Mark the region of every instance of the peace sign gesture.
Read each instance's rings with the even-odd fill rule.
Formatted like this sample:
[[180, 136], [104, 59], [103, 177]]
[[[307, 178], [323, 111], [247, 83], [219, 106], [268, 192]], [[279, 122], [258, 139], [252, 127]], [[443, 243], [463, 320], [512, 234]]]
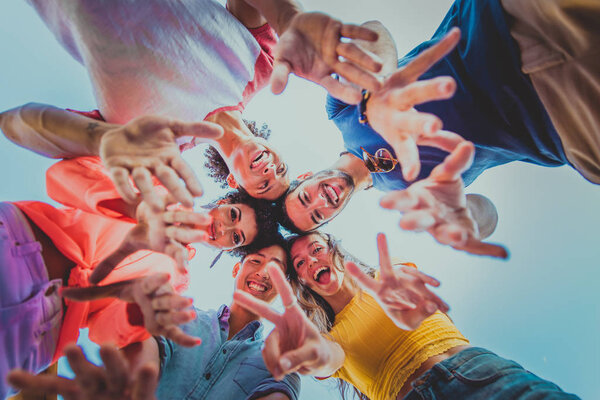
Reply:
[[234, 293], [234, 302], [254, 313], [272, 322], [276, 326], [266, 339], [262, 354], [266, 366], [276, 380], [281, 380], [287, 373], [298, 372], [302, 374], [320, 376], [328, 376], [341, 367], [344, 357], [343, 351], [339, 345], [323, 338], [317, 328], [307, 317], [298, 304], [290, 286], [286, 280], [281, 269], [274, 263], [267, 268], [269, 274], [282, 300], [285, 310], [283, 314], [278, 313], [267, 303], [239, 290]]
[[[381, 199], [380, 204], [383, 208], [399, 210], [404, 213], [400, 221], [401, 229], [419, 231], [426, 230], [440, 243], [449, 245], [456, 249], [479, 255], [484, 255], [501, 258], [508, 258], [508, 251], [502, 246], [495, 244], [483, 242], [480, 234], [481, 228], [490, 230], [489, 226], [480, 227], [469, 206], [464, 190], [464, 183], [460, 175], [469, 168], [473, 160], [475, 150], [473, 144], [465, 141], [458, 146], [444, 161], [433, 169], [429, 177], [414, 183], [406, 189], [389, 193]], [[489, 200], [479, 195], [469, 195], [473, 199], [483, 199], [489, 203], [488, 208], [494, 208], [487, 212], [497, 215], [495, 209]]]
[[434, 278], [423, 273], [412, 267], [404, 266], [398, 269], [393, 268], [390, 261], [386, 236], [380, 232], [377, 237], [377, 242], [379, 253], [380, 275], [379, 280], [374, 279], [366, 274], [352, 261], [345, 264], [346, 269], [358, 282], [363, 288], [371, 293], [385, 312], [400, 329], [413, 330], [419, 327], [422, 321], [431, 315], [439, 308], [443, 313], [449, 311], [449, 306], [425, 285], [437, 287], [441, 284]]
[[366, 105], [366, 114], [368, 122], [372, 128], [382, 136], [392, 147], [401, 166], [404, 178], [408, 181], [413, 181], [418, 175], [420, 171], [420, 163], [417, 145], [432, 146], [451, 152], [459, 144], [465, 140], [456, 133], [441, 130], [442, 122], [437, 116], [427, 113], [417, 112], [413, 107], [418, 104], [436, 100], [444, 100], [453, 96], [456, 88], [456, 83], [452, 77], [438, 77], [433, 79], [417, 81], [420, 76], [454, 49], [460, 39], [460, 32], [459, 28], [453, 28], [448, 34], [437, 43], [422, 52], [405, 66], [401, 68], [386, 79], [381, 90], [371, 93]]

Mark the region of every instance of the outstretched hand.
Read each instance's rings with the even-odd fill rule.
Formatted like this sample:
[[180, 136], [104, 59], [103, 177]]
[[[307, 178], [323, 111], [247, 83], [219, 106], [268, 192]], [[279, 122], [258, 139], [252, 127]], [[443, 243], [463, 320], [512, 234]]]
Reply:
[[[361, 87], [373, 91], [378, 90], [382, 85], [374, 74], [380, 70], [382, 66], [381, 62], [377, 60], [354, 44], [340, 41], [344, 38], [371, 41], [377, 40], [377, 33], [367, 28], [350, 24], [345, 24], [325, 14], [313, 12], [304, 12], [293, 17], [274, 50], [275, 57], [274, 68], [271, 78], [271, 87], [273, 92], [277, 94], [282, 92], [287, 84], [289, 74], [292, 73], [323, 86], [332, 96], [350, 104], [355, 104], [361, 101]], [[360, 87], [341, 82], [332, 77], [333, 72]]]
[[280, 268], [274, 264], [268, 267], [268, 272], [281, 298], [285, 309], [284, 313], [280, 314], [267, 303], [239, 290], [234, 293], [234, 301], [250, 311], [272, 322], [275, 326], [267, 338], [262, 353], [265, 364], [275, 379], [280, 380], [287, 374], [294, 372], [310, 375], [317, 375], [331, 363], [333, 356], [329, 350], [328, 341], [322, 337], [315, 325], [308, 319], [298, 304], [290, 286], [286, 280]]
[[443, 312], [449, 311], [449, 306], [425, 285], [437, 287], [441, 284], [434, 278], [425, 274], [410, 266], [404, 266], [395, 270], [391, 265], [386, 238], [384, 234], [378, 234], [377, 239], [379, 254], [380, 275], [378, 281], [365, 274], [353, 261], [345, 264], [346, 269], [358, 282], [363, 288], [371, 293], [389, 317], [400, 329], [413, 330], [419, 327], [422, 321], [439, 309]]
[[137, 373], [133, 374], [127, 361], [117, 348], [106, 346], [101, 346], [100, 353], [104, 366], [96, 366], [88, 361], [80, 348], [74, 345], [70, 345], [65, 348], [65, 354], [75, 375], [75, 379], [69, 379], [57, 376], [43, 375], [35, 375], [22, 370], [13, 370], [8, 375], [7, 380], [14, 387], [32, 394], [47, 395], [60, 395], [66, 400], [156, 400], [155, 393], [158, 382], [158, 367], [151, 365], [142, 366]]
[[404, 190], [391, 192], [381, 199], [380, 204], [383, 208], [401, 211], [403, 215], [399, 224], [402, 229], [416, 231], [427, 230], [438, 242], [469, 253], [501, 258], [508, 258], [508, 251], [502, 246], [481, 241], [477, 224], [468, 208], [461, 174], [469, 168], [473, 160], [475, 148], [471, 142], [464, 142], [457, 146], [455, 150], [447, 156], [444, 162], [435, 167], [428, 178], [416, 182]]
[[438, 77], [433, 79], [417, 81], [419, 77], [455, 48], [460, 39], [460, 32], [459, 28], [454, 28], [443, 38], [438, 42], [419, 54], [414, 59], [391, 75], [384, 81], [382, 89], [372, 93], [367, 102], [366, 111], [367, 119], [371, 127], [381, 135], [392, 147], [401, 166], [404, 178], [408, 181], [414, 181], [420, 172], [420, 163], [417, 145], [430, 146], [439, 148], [449, 152], [453, 151], [464, 139], [456, 133], [442, 130], [442, 121], [435, 115], [415, 111], [414, 106], [426, 102], [447, 99], [453, 96], [456, 88], [456, 83], [452, 77]]
[[205, 141], [216, 139], [223, 135], [223, 130], [219, 125], [208, 122], [187, 123], [157, 116], [146, 116], [135, 119], [123, 126], [110, 130], [103, 134], [100, 143], [100, 156], [111, 177], [120, 196], [128, 203], [137, 203], [137, 195], [130, 182], [132, 178], [143, 199], [153, 209], [157, 211], [165, 207], [154, 187], [151, 177], [156, 176], [177, 201], [188, 207], [193, 207], [193, 198], [201, 196], [203, 192], [199, 181], [191, 168], [182, 158], [176, 138], [186, 136], [193, 136]]
[[[137, 223], [128, 233], [118, 248], [97, 265], [89, 279], [90, 283], [95, 284], [100, 282], [122, 261], [128, 256], [139, 250], [149, 250], [163, 253], [174, 259], [179, 270], [185, 272], [187, 265], [188, 251], [183, 243], [204, 242], [208, 239], [208, 234], [205, 229], [211, 221], [211, 217], [204, 213], [199, 213], [189, 210], [174, 211], [166, 208], [176, 202], [171, 195], [167, 195], [161, 203], [168, 205], [159, 211], [155, 211], [149, 204], [143, 201], [139, 204], [136, 210]], [[179, 218], [173, 218], [174, 212]]]
[[185, 347], [192, 347], [200, 344], [200, 339], [186, 334], [178, 325], [186, 323], [195, 318], [195, 312], [188, 309], [192, 304], [192, 299], [181, 296], [175, 292], [169, 282], [169, 274], [159, 273], [139, 278], [133, 279], [102, 286], [64, 288], [61, 292], [62, 296], [68, 299], [76, 301], [89, 301], [112, 297], [131, 303], [137, 304], [142, 313], [144, 326], [149, 333], [155, 336], [163, 336]]

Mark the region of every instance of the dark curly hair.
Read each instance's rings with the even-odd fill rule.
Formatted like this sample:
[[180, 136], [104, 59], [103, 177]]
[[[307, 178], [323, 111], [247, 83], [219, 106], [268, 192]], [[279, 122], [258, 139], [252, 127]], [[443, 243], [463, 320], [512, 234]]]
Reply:
[[270, 245], [264, 243], [272, 243], [274, 235], [278, 234], [278, 224], [273, 212], [274, 209], [271, 202], [253, 198], [244, 191], [237, 190], [229, 192], [220, 198], [204, 206], [206, 208], [214, 208], [223, 203], [232, 204], [244, 204], [252, 208], [255, 211], [257, 228], [258, 233], [255, 239], [247, 245], [235, 248], [230, 250], [230, 254], [235, 257], [244, 257], [248, 254], [250, 254]]
[[[211, 145], [205, 152], [205, 156], [207, 160], [204, 165], [208, 171], [208, 176], [215, 180], [215, 182], [219, 183], [222, 188], [228, 187], [227, 178], [230, 172], [228, 167], [224, 160], [216, 149]], [[267, 124], [263, 123], [259, 130], [255, 121], [249, 121], [244, 119], [244, 122], [253, 135], [267, 140], [270, 138], [271, 131]]]
[[[242, 261], [249, 255], [259, 251], [265, 248], [276, 245], [281, 247], [286, 253], [287, 258], [289, 253], [287, 250], [287, 241], [279, 231], [275, 231], [264, 235], [260, 231], [259, 234], [261, 237], [260, 242], [261, 246], [253, 251], [248, 251], [249, 249], [244, 248], [244, 254], [240, 257], [240, 261]], [[286, 263], [286, 269], [288, 267]]]

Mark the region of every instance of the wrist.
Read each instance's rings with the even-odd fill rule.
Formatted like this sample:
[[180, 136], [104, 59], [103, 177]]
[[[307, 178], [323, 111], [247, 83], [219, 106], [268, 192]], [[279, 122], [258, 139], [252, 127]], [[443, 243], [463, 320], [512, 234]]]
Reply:
[[289, 26], [292, 25], [293, 20], [303, 13], [301, 8], [297, 4], [283, 3], [282, 7], [276, 20], [276, 26], [272, 26], [275, 30], [279, 37], [288, 30]]
[[362, 97], [361, 101], [358, 105], [358, 114], [359, 112], [358, 120], [360, 124], [366, 126], [370, 126], [369, 123], [367, 112], [368, 103], [371, 97], [371, 92], [363, 88], [362, 93]]

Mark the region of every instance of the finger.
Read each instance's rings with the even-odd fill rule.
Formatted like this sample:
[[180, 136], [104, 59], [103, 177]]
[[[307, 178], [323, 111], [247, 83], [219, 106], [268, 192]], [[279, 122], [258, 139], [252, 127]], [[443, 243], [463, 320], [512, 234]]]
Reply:
[[279, 367], [280, 349], [280, 334], [278, 330], [273, 330], [269, 335], [265, 341], [264, 346], [262, 352], [263, 359], [267, 368], [275, 378], [275, 379], [282, 378], [281, 371]]
[[125, 392], [129, 382], [129, 366], [121, 352], [116, 348], [109, 346], [102, 346], [100, 349], [100, 355], [104, 365], [107, 377], [107, 385], [110, 392], [121, 394]]
[[200, 338], [189, 335], [182, 330], [182, 329], [177, 326], [171, 325], [173, 326], [169, 326], [165, 334], [167, 338], [180, 345], [186, 347], [194, 347], [199, 345], [203, 342]]
[[377, 238], [377, 244], [379, 256], [379, 260], [381, 279], [383, 280], [389, 277], [393, 276], [393, 269], [391, 263], [386, 235], [382, 233], [378, 233]]
[[175, 157], [171, 162], [171, 166], [184, 181], [187, 188], [194, 197], [198, 197], [203, 195], [203, 189], [200, 182], [197, 177], [193, 170], [183, 158], [179, 157]]
[[468, 237], [468, 233], [465, 228], [447, 223], [449, 224], [441, 224], [432, 229], [432, 234], [437, 241], [443, 244], [454, 246], [459, 246], [465, 243]]
[[428, 70], [435, 64], [453, 50], [460, 40], [460, 30], [457, 28], [453, 28], [438, 42], [422, 52], [409, 63], [406, 66], [401, 72], [406, 80], [411, 82], [416, 80], [421, 75]]
[[362, 88], [366, 89], [373, 92], [378, 91], [381, 87], [381, 82], [376, 76], [358, 67], [352, 63], [344, 61], [345, 62], [337, 62], [333, 67], [334, 71], [339, 75], [347, 80], [347, 81], [355, 84]]
[[110, 297], [120, 298], [120, 295], [125, 287], [129, 286], [136, 280], [133, 279], [102, 286], [78, 287], [65, 287], [59, 292], [63, 297], [71, 300], [83, 302], [84, 301], [90, 301]]
[[333, 97], [338, 99], [348, 104], [357, 104], [361, 102], [362, 98], [361, 90], [354, 86], [347, 84], [342, 83], [336, 79], [331, 76], [327, 75], [320, 80], [319, 83], [322, 87], [326, 89], [329, 94]]
[[140, 249], [137, 245], [134, 244], [128, 234], [125, 238], [118, 249], [113, 252], [96, 266], [89, 278], [89, 282], [93, 284], [97, 284], [100, 282], [117, 266], [128, 256]]
[[412, 137], [405, 135], [404, 137], [399, 137], [391, 143], [397, 158], [401, 166], [404, 179], [408, 182], [414, 181], [420, 172], [420, 164], [418, 148]]
[[170, 279], [170, 274], [166, 273], [158, 273], [144, 277], [141, 282], [141, 286], [142, 292], [146, 295], [151, 295], [164, 285], [168, 283]]
[[481, 255], [504, 259], [509, 258], [509, 253], [507, 249], [503, 246], [491, 243], [482, 242], [475, 239], [469, 239], [464, 245], [458, 246], [454, 246], [456, 249], [465, 251], [469, 253], [477, 255]]
[[448, 312], [450, 308], [449, 305], [438, 296], [434, 293], [430, 291], [428, 291], [428, 300], [436, 304], [436, 308], [445, 313]]
[[175, 260], [177, 269], [181, 273], [187, 273], [188, 264], [189, 252], [185, 246], [178, 242], [170, 238], [168, 243], [165, 248], [165, 254], [166, 254]]
[[189, 307], [193, 304], [193, 299], [189, 298], [173, 293], [169, 293], [164, 295], [153, 298], [151, 303], [154, 310], [159, 311], [176, 310], [180, 310]]
[[169, 122], [169, 127], [177, 137], [184, 136], [193, 136], [202, 139], [206, 139], [205, 141], [217, 139], [221, 137], [224, 133], [223, 127], [215, 123], [205, 121], [201, 122], [186, 122], [173, 120]]
[[150, 172], [146, 168], [142, 167], [137, 167], [133, 169], [133, 170], [131, 175], [135, 183], [141, 194], [144, 201], [155, 211], [160, 211], [165, 207], [154, 187], [152, 180], [152, 176]]
[[80, 392], [75, 381], [57, 376], [43, 375], [34, 375], [28, 372], [21, 370], [11, 370], [6, 378], [9, 384], [13, 387], [20, 390], [27, 390], [29, 393], [53, 395], [59, 394], [68, 400], [77, 398]]
[[155, 319], [158, 324], [164, 327], [175, 325], [179, 325], [184, 324], [193, 320], [197, 317], [193, 310], [185, 310], [183, 311], [161, 311], [155, 313]]
[[170, 224], [178, 224], [193, 225], [201, 227], [206, 227], [213, 221], [209, 214], [190, 211], [174, 210], [170, 210], [163, 213], [163, 221]]
[[[439, 130], [443, 127], [442, 121], [436, 116], [432, 114], [420, 112], [416, 112], [413, 110], [408, 111], [399, 111], [394, 113], [390, 120], [392, 125], [398, 133], [397, 132], [397, 137], [403, 139], [410, 137], [418, 138], [424, 135], [429, 135]], [[391, 141], [390, 145], [395, 145]]]
[[[366, 27], [352, 24], [342, 24], [340, 31], [341, 36], [352, 39], [365, 40], [365, 41], [374, 42], [378, 40], [378, 33]], [[377, 70], [372, 72], [378, 72]]]
[[366, 52], [354, 43], [339, 42], [337, 46], [337, 54], [345, 59], [345, 60], [354, 64], [358, 67], [371, 72], [376, 73], [380, 71], [382, 67], [382, 64], [378, 57], [372, 54]]
[[122, 198], [128, 203], [136, 203], [138, 195], [134, 190], [131, 184], [129, 176], [129, 172], [126, 168], [120, 167], [113, 167], [109, 169], [109, 173], [117, 191]]
[[142, 366], [138, 373], [137, 379], [133, 387], [132, 394], [132, 400], [150, 400], [155, 398], [155, 392], [157, 387], [158, 381], [158, 368], [151, 364]]
[[267, 271], [276, 289], [282, 300], [282, 303], [285, 308], [289, 308], [297, 303], [296, 298], [290, 285], [287, 281], [281, 268], [277, 264], [271, 263], [267, 267]]
[[380, 201], [380, 206], [387, 209], [397, 210], [402, 212], [409, 211], [417, 207], [418, 203], [418, 198], [412, 195], [411, 191], [405, 190], [398, 190], [389, 193], [382, 197]]
[[175, 172], [175, 171], [168, 166], [164, 165], [159, 165], [154, 170], [155, 175], [167, 190], [173, 195], [177, 202], [181, 203], [186, 207], [193, 207], [194, 204], [193, 197], [179, 177]]
[[86, 358], [81, 349], [75, 345], [66, 346], [64, 352], [68, 360], [69, 365], [75, 374], [80, 386], [87, 392], [95, 393], [99, 393], [104, 386], [106, 380], [104, 371], [100, 368], [90, 363]]
[[379, 301], [385, 304], [388, 308], [401, 311], [412, 310], [416, 308], [422, 297], [417, 296], [413, 293], [409, 291], [405, 290], [401, 290], [401, 288], [395, 288], [389, 291], [389, 289], [379, 295], [378, 294]]
[[459, 179], [462, 173], [468, 169], [472, 165], [475, 149], [473, 143], [468, 141], [464, 141], [457, 146], [455, 150], [448, 155], [443, 162], [435, 167], [432, 171], [430, 175], [431, 178], [439, 182], [452, 181]]
[[406, 266], [402, 266], [400, 270], [417, 278], [422, 281], [422, 282], [430, 285], [435, 287], [439, 287], [440, 283], [437, 279], [422, 272], [413, 267]]
[[435, 147], [441, 149], [445, 151], [450, 152], [454, 151], [459, 144], [465, 142], [465, 139], [461, 136], [453, 132], [441, 130], [439, 130], [431, 134], [420, 136], [417, 140], [417, 145]]
[[436, 222], [435, 218], [430, 210], [417, 210], [404, 213], [400, 221], [399, 225], [403, 230], [416, 231], [418, 232], [426, 230], [433, 226]]
[[433, 79], [417, 81], [401, 88], [391, 90], [388, 94], [399, 109], [406, 109], [416, 105], [432, 101], [448, 99], [454, 95], [456, 88], [456, 81], [451, 77], [438, 77]]
[[321, 43], [321, 54], [324, 61], [330, 66], [334, 66], [338, 61], [338, 56], [336, 50], [338, 44], [341, 36], [341, 32], [342, 24], [341, 22], [332, 18], [328, 18], [323, 33]]
[[187, 227], [181, 226], [170, 226], [165, 229], [166, 236], [181, 243], [190, 243], [207, 242], [209, 239], [209, 235], [206, 231], [198, 229], [192, 229]]
[[275, 60], [270, 80], [271, 89], [273, 94], [278, 94], [282, 93], [287, 85], [289, 75], [292, 69], [290, 65], [287, 61], [281, 60]]
[[377, 292], [379, 287], [379, 283], [359, 268], [355, 263], [351, 262], [346, 262], [345, 267], [348, 273], [357, 280], [358, 283], [364, 288], [373, 292]]
[[303, 367], [312, 366], [319, 360], [319, 350], [314, 346], [304, 345], [298, 348], [288, 351], [282, 354], [279, 361], [279, 366], [283, 375], [291, 373]]
[[257, 299], [251, 295], [245, 292], [239, 290], [235, 290], [233, 298], [235, 302], [249, 311], [258, 315], [270, 321], [275, 324], [278, 324], [281, 319], [281, 315], [279, 313], [269, 306], [269, 304], [261, 300]]

